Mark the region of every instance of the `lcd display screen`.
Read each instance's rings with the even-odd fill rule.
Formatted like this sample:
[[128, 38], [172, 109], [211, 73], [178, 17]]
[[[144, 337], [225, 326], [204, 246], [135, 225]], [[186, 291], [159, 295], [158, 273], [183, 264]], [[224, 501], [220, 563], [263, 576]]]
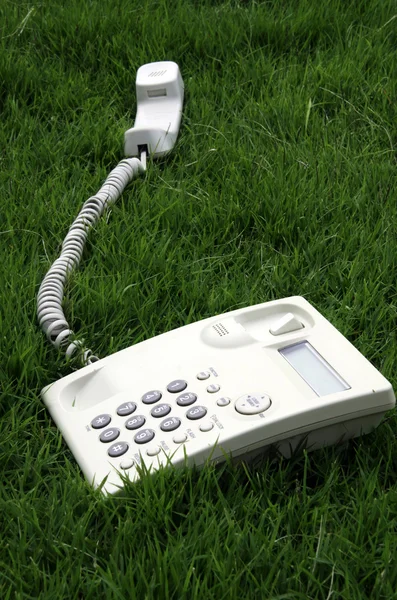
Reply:
[[318, 396], [323, 396], [350, 389], [350, 387], [344, 380], [327, 362], [315, 349], [309, 342], [305, 341], [280, 349], [279, 352], [312, 389]]

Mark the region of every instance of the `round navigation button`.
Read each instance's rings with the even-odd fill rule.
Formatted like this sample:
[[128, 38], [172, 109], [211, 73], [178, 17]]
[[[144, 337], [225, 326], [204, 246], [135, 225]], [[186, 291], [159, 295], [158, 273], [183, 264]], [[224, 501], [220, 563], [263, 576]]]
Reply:
[[246, 394], [238, 399], [235, 404], [235, 408], [238, 413], [245, 415], [253, 415], [257, 414], [266, 410], [270, 407], [271, 403], [270, 397], [266, 394], [260, 393], [253, 393], [251, 394]]

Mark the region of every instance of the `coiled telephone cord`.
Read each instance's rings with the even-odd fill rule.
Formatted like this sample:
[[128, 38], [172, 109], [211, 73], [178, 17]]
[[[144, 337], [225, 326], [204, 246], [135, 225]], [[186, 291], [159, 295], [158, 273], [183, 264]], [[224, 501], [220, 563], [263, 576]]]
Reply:
[[76, 355], [80, 355], [83, 365], [91, 364], [99, 359], [90, 349], [84, 347], [84, 343], [75, 336], [66, 319], [62, 306], [65, 284], [68, 276], [79, 264], [89, 232], [99, 219], [105, 210], [119, 198], [125, 188], [133, 179], [146, 170], [146, 152], [142, 152], [139, 158], [127, 158], [121, 161], [110, 173], [99, 191], [85, 202], [80, 212], [70, 228], [63, 242], [60, 255], [54, 262], [45, 276], [38, 292], [37, 305], [37, 314], [39, 322], [49, 341], [58, 349], [65, 349], [66, 358], [70, 359]]

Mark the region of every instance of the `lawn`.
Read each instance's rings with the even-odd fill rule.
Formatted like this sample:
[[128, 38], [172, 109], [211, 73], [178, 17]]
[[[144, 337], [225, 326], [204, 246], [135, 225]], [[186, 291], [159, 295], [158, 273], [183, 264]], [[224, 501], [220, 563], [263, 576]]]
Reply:
[[84, 201], [99, 189], [107, 174], [123, 156], [123, 132], [132, 126], [136, 108], [135, 77], [139, 65], [160, 59], [178, 62], [185, 82], [185, 103], [179, 140], [171, 156], [149, 164], [147, 174], [133, 182], [91, 233], [81, 264], [68, 283], [64, 307], [73, 328], [101, 358], [159, 333], [226, 311], [292, 295], [303, 295], [326, 317], [396, 386], [397, 363], [396, 232], [397, 6], [395, 0], [208, 1], [186, 0], [58, 0], [35, 2], [3, 0], [0, 4], [0, 138], [1, 294], [0, 595], [2, 599], [228, 600], [397, 599], [397, 457], [395, 412], [390, 413], [376, 431], [347, 445], [301, 454], [288, 461], [274, 453], [252, 464], [226, 464], [201, 470], [166, 470], [129, 487], [125, 496], [106, 499], [89, 487], [41, 401], [40, 389], [75, 369], [47, 342], [36, 321], [36, 297], [39, 285]]

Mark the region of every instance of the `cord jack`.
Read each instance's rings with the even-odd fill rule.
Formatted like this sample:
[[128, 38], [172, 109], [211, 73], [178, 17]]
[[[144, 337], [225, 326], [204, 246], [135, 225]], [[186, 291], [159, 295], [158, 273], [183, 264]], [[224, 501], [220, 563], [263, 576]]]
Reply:
[[144, 168], [146, 171], [147, 165], [147, 159], [149, 156], [148, 145], [146, 144], [139, 144], [138, 146], [139, 160], [141, 161]]

